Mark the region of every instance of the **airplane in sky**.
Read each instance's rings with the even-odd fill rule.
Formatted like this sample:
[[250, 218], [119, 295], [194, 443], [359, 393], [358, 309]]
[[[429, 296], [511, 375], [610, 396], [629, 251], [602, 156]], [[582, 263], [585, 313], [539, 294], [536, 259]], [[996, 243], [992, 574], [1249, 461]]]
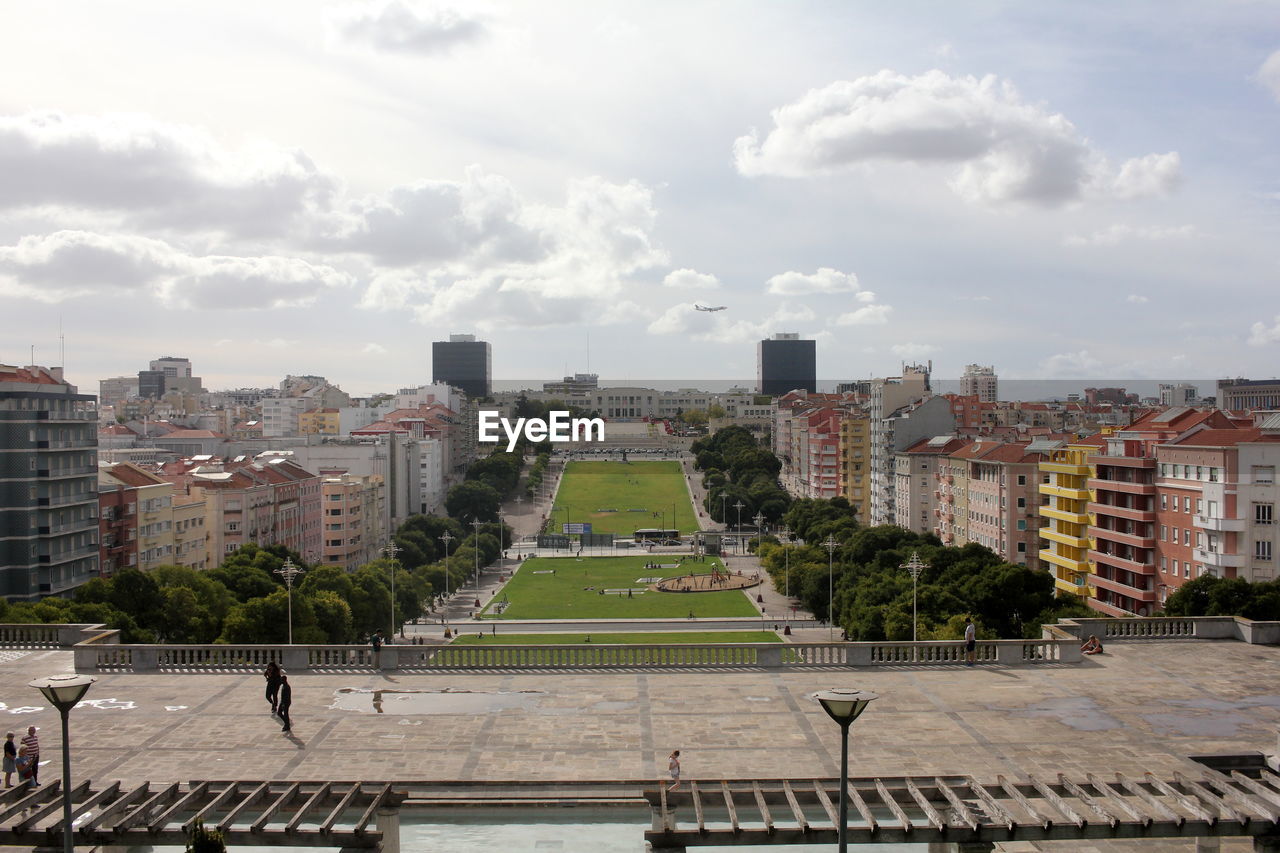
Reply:
[[728, 306], [713, 306], [709, 307], [695, 304], [695, 309], [699, 311], [708, 312], [713, 312], [725, 310]]

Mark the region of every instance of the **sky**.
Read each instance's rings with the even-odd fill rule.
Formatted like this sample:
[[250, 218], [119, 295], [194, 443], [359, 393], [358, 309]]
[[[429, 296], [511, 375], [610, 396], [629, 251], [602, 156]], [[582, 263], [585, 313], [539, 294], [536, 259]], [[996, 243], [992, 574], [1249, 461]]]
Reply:
[[966, 363], [992, 364], [1002, 378], [1277, 376], [1280, 335], [1280, 5], [1275, 2], [567, 2], [116, 2], [7, 3], [0, 16], [0, 363], [58, 364], [62, 334], [68, 379], [93, 392], [100, 378], [135, 373], [160, 355], [188, 356], [209, 389], [277, 384], [285, 374], [320, 374], [359, 396], [430, 381], [430, 342], [469, 332], [492, 342], [495, 379], [540, 381], [587, 369], [613, 379], [753, 379], [756, 341], [780, 331], [816, 338], [820, 378], [895, 376], [904, 361], [932, 360], [937, 377], [958, 377]]

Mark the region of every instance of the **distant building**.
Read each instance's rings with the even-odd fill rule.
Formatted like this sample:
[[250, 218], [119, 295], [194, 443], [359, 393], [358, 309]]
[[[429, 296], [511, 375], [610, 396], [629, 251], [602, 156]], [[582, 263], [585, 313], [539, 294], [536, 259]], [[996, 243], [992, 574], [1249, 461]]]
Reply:
[[130, 398], [139, 396], [139, 378], [135, 376], [116, 377], [100, 380], [99, 385], [99, 407], [116, 406]]
[[159, 400], [164, 396], [166, 389], [166, 377], [162, 371], [147, 370], [137, 373], [138, 396], [146, 399]]
[[1100, 388], [1091, 388], [1084, 388], [1086, 404], [1094, 405], [1104, 403], [1120, 406], [1132, 403], [1137, 403], [1139, 399], [1137, 394], [1128, 394], [1125, 388], [1108, 387]]
[[97, 419], [93, 396], [79, 394], [77, 388], [63, 380], [61, 368], [0, 366], [0, 482], [0, 595], [11, 600], [32, 600], [49, 595], [64, 595], [93, 577], [98, 570]]
[[443, 383], [457, 387], [473, 399], [481, 399], [489, 396], [491, 392], [491, 348], [488, 342], [476, 340], [473, 334], [452, 334], [448, 341], [437, 341], [432, 343], [432, 383]]
[[802, 390], [812, 393], [817, 392], [816, 373], [816, 342], [812, 340], [802, 340], [798, 333], [776, 333], [773, 338], [759, 341], [757, 347], [757, 390], [762, 394], [780, 396], [794, 390]]
[[352, 571], [377, 558], [386, 535], [385, 522], [385, 484], [382, 477], [375, 475], [357, 475], [344, 473], [324, 478], [321, 485], [324, 531], [322, 563], [339, 566]]
[[598, 375], [589, 373], [578, 373], [571, 376], [565, 376], [561, 381], [544, 383], [542, 393], [562, 396], [568, 398], [588, 396], [598, 388]]
[[184, 357], [165, 356], [150, 362], [148, 372], [155, 373], [161, 373], [164, 377], [164, 393], [179, 391], [188, 394], [199, 394], [203, 392], [202, 382], [200, 378], [192, 375], [192, 366], [190, 360]]
[[1184, 383], [1177, 384], [1160, 384], [1158, 401], [1160, 406], [1169, 407], [1195, 406], [1199, 400], [1199, 394], [1197, 386]]
[[1249, 380], [1239, 378], [1218, 380], [1216, 404], [1220, 409], [1234, 411], [1270, 410], [1280, 409], [1280, 380]]
[[967, 396], [976, 396], [979, 402], [995, 402], [999, 399], [998, 394], [998, 379], [993, 366], [983, 366], [975, 364], [966, 365], [960, 381], [960, 394]]

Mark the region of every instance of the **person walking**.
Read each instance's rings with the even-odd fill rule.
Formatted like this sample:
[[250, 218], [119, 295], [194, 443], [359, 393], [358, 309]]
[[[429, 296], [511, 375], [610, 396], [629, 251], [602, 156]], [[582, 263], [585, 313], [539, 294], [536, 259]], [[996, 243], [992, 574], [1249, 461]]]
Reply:
[[973, 666], [976, 661], [976, 627], [969, 616], [967, 616], [965, 622], [964, 638], [965, 644], [966, 666]]
[[39, 758], [40, 750], [39, 741], [36, 733], [37, 729], [34, 725], [28, 727], [27, 734], [21, 741], [21, 745], [25, 749], [25, 753], [31, 760], [31, 787], [39, 786], [38, 775]]
[[284, 724], [281, 731], [287, 733], [291, 731], [291, 723], [289, 712], [291, 705], [292, 694], [291, 687], [286, 676], [282, 673], [280, 679], [280, 687], [279, 698], [277, 708], [279, 717]]
[[674, 791], [680, 786], [681, 766], [679, 758], [681, 752], [677, 749], [672, 752], [669, 757], [669, 773], [672, 783], [667, 790], [669, 793]]
[[283, 673], [277, 661], [270, 661], [265, 669], [264, 676], [266, 681], [265, 698], [269, 701], [272, 715], [277, 713], [278, 694]]
[[6, 734], [6, 740], [4, 744], [3, 762], [4, 782], [4, 787], [8, 788], [12, 787], [12, 773], [16, 772], [17, 749], [14, 742], [15, 733], [11, 731]]

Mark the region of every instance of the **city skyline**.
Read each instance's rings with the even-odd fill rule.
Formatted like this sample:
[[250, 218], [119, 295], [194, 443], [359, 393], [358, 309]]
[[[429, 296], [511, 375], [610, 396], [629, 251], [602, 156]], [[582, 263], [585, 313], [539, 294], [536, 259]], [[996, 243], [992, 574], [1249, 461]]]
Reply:
[[68, 378], [87, 390], [169, 351], [190, 357], [210, 388], [274, 384], [286, 373], [318, 373], [358, 395], [429, 377], [429, 343], [462, 331], [493, 342], [494, 378], [582, 373], [697, 380], [754, 375], [755, 342], [782, 331], [816, 339], [819, 377], [895, 375], [901, 362], [933, 359], [936, 377], [958, 377], [965, 363], [993, 364], [1002, 379], [1272, 376], [1280, 337], [1275, 250], [1280, 82], [1280, 29], [1267, 5], [1126, 4], [1123, 8], [1001, 4], [978, 7], [797, 5], [540, 5], [398, 3], [195, 7], [178, 16], [147, 2], [6, 11], [0, 65], [11, 84], [0, 96], [0, 297], [20, 321], [0, 331], [0, 362], [55, 364], [63, 330]]

